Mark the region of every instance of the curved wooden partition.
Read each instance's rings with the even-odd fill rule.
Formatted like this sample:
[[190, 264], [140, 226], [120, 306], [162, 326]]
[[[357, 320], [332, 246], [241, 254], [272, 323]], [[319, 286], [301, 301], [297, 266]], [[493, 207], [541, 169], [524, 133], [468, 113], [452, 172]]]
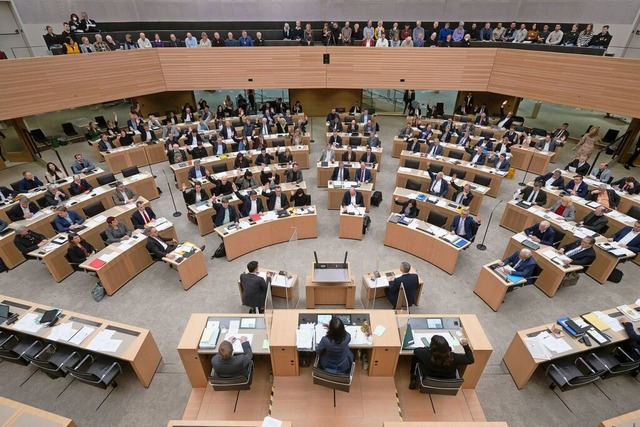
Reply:
[[[85, 55], [57, 56], [0, 61], [0, 91], [3, 101], [0, 105], [0, 120], [25, 116], [108, 101], [115, 99], [161, 92], [202, 89], [283, 88], [378, 88], [487, 91], [636, 117], [640, 117], [640, 64], [638, 60], [492, 48], [387, 49], [354, 47], [281, 47], [202, 49], [171, 48], [100, 53]], [[329, 54], [329, 64], [323, 63], [324, 54]]]

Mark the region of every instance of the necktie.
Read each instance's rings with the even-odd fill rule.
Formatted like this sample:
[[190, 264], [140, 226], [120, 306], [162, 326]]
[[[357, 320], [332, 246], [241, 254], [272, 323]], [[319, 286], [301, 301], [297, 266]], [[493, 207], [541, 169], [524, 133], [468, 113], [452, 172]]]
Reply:
[[338, 181], [343, 181], [343, 171], [341, 168], [339, 171], [338, 177]]
[[532, 192], [528, 200], [528, 202], [532, 202], [536, 199], [537, 195], [537, 191], [532, 191]]
[[146, 211], [146, 209], [141, 212], [144, 220], [145, 222], [145, 224], [150, 222], [150, 219]]

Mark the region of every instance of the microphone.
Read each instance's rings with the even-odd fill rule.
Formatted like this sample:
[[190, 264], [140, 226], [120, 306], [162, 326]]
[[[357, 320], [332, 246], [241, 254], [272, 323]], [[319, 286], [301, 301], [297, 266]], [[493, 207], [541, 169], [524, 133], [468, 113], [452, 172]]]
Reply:
[[487, 235], [488, 230], [490, 226], [494, 212], [499, 205], [503, 202], [503, 199], [500, 199], [496, 204], [492, 210], [490, 214], [484, 234], [483, 238], [481, 243], [476, 246], [478, 250], [479, 250], [483, 251], [487, 249], [487, 247], [484, 243]]

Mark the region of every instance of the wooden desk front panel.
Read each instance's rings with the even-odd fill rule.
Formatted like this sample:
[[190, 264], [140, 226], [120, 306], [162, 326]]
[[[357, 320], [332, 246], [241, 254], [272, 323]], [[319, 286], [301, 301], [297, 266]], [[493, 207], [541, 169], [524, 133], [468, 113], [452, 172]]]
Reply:
[[316, 308], [316, 305], [344, 305], [347, 309], [351, 309], [355, 308], [355, 290], [356, 288], [355, 279], [352, 275], [350, 282], [338, 283], [317, 283], [312, 281], [312, 276], [306, 276], [305, 290], [306, 294], [306, 308], [311, 309]]
[[[328, 185], [328, 210], [335, 210], [340, 209], [344, 194], [349, 190], [344, 188], [336, 188], [332, 185]], [[373, 188], [371, 184], [364, 184], [364, 186], [357, 188], [356, 191], [361, 193], [363, 197], [364, 201], [366, 213], [370, 211], [372, 188]]]
[[344, 214], [340, 213], [340, 217], [339, 238], [351, 239], [358, 240], [362, 240], [363, 236], [362, 232], [364, 216], [362, 215], [354, 215]]

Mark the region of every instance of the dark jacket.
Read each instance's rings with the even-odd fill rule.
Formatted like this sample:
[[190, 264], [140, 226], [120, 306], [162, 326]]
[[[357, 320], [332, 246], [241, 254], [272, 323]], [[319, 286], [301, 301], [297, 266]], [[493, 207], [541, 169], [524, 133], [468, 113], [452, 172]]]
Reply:
[[[612, 209], [616, 209], [618, 205], [620, 200], [620, 196], [616, 193], [616, 191], [611, 189], [607, 189], [606, 191], [608, 196], [609, 204], [609, 208]], [[589, 192], [585, 198], [587, 200], [593, 201], [597, 201], [598, 197], [598, 194]]]
[[[136, 210], [131, 217], [132, 223], [135, 229], [144, 229], [146, 222], [143, 217], [140, 211]], [[149, 207], [145, 207], [145, 213], [149, 216], [150, 220], [155, 220], [156, 216], [153, 210]]]
[[[640, 235], [638, 235], [627, 244], [627, 248], [632, 251], [636, 253], [640, 252]], [[615, 233], [612, 237], [615, 242], [619, 241], [625, 236], [632, 230], [632, 226], [626, 226], [620, 230]]]
[[529, 227], [524, 230], [525, 234], [529, 236], [533, 235], [539, 239], [541, 244], [552, 246], [555, 240], [555, 230], [551, 227], [547, 228], [543, 233], [539, 229], [539, 222]]
[[418, 348], [414, 349], [414, 357], [418, 363], [420, 363], [426, 376], [439, 378], [452, 379], [456, 378], [458, 367], [462, 365], [474, 364], [474, 357], [471, 349], [468, 345], [463, 347], [465, 352], [464, 355], [453, 353], [454, 361], [450, 368], [445, 368], [438, 366], [434, 366], [431, 360], [431, 353], [429, 348]]
[[81, 194], [85, 191], [90, 191], [94, 188], [84, 179], [80, 179], [80, 185], [75, 182], [71, 182], [69, 189], [71, 195], [77, 195]]
[[[545, 191], [541, 188], [533, 201], [533, 203], [540, 206], [544, 206], [547, 202], [547, 195]], [[526, 187], [522, 193], [522, 201], [528, 201], [534, 191], [534, 187]]]
[[[276, 200], [277, 196], [275, 192], [276, 191], [272, 191], [266, 195], [268, 197], [267, 206], [269, 211], [274, 210], [275, 208]], [[289, 208], [289, 202], [285, 193], [283, 191], [280, 196], [281, 204], [281, 209], [285, 209]]]
[[58, 216], [60, 215], [55, 215], [54, 219], [53, 221], [55, 225], [55, 229], [59, 232], [68, 232], [71, 225], [78, 225], [83, 224], [85, 220], [79, 214], [72, 210], [68, 210], [68, 215], [72, 222], [71, 223], [65, 218]]
[[[84, 262], [87, 258], [81, 248], [74, 246], [70, 246], [67, 252], [70, 262], [79, 264]], [[91, 244], [84, 240], [81, 240], [80, 244], [83, 246], [86, 251], [90, 254], [96, 250]]]
[[[351, 196], [348, 191], [346, 191], [343, 196], [342, 203], [341, 201], [341, 206], [347, 206], [351, 204]], [[361, 192], [356, 191], [356, 196], [355, 194], [356, 201], [356, 205], [361, 207], [365, 207], [363, 197]]]
[[[464, 232], [465, 234], [461, 236], [467, 240], [471, 240], [474, 235], [472, 225], [479, 226], [480, 224], [475, 219], [470, 216], [466, 216], [464, 224]], [[451, 225], [450, 230], [457, 234], [457, 230], [459, 225], [459, 223], [462, 217], [458, 214], [453, 220]]]
[[[155, 255], [159, 258], [165, 257], [168, 254], [172, 252], [176, 247], [167, 243], [173, 240], [170, 238], [166, 238], [159, 235], [155, 238], [151, 237], [147, 237], [146, 248], [151, 254]], [[157, 241], [159, 240], [164, 241], [167, 245], [166, 249]]]
[[[241, 200], [242, 204], [240, 210], [240, 217], [248, 217], [251, 209], [251, 200], [250, 196], [245, 196], [239, 192], [235, 192], [236, 196]], [[264, 212], [264, 208], [262, 200], [259, 196], [256, 200], [256, 204], [257, 212], [258, 213]]]
[[409, 205], [409, 201], [405, 201], [403, 202], [394, 200], [395, 205], [397, 205], [401, 206], [401, 210], [400, 212], [408, 218], [416, 218], [417, 216], [417, 212], [418, 210], [415, 205], [415, 200], [413, 201], [413, 205], [410, 209], [409, 214], [406, 214], [405, 211], [408, 205]]
[[[458, 195], [464, 192], [464, 186], [459, 186], [455, 183], [453, 179], [450, 182], [451, 186], [454, 188], [455, 192], [452, 198], [453, 201], [456, 202], [458, 198]], [[474, 194], [470, 191], [467, 195], [462, 198], [461, 203], [464, 206], [469, 206], [474, 197]]]
[[[7, 215], [9, 219], [13, 222], [18, 221], [25, 219], [22, 207], [21, 207], [20, 203], [15, 203], [13, 207], [7, 211]], [[29, 210], [31, 213], [35, 213], [39, 211], [38, 206], [33, 202], [29, 202]]]
[[510, 273], [511, 275], [526, 278], [528, 279], [533, 273], [534, 269], [536, 265], [535, 259], [531, 255], [527, 260], [521, 261], [519, 257], [520, 253], [520, 250], [516, 250], [512, 255], [508, 257], [503, 260], [504, 264], [514, 268], [519, 262], [519, 265]]
[[39, 233], [33, 232], [35, 231], [28, 230], [26, 235], [16, 234], [14, 238], [14, 244], [22, 254], [26, 254], [37, 249], [38, 249], [38, 244], [44, 240], [45, 240], [45, 236]]
[[68, 199], [68, 195], [66, 193], [63, 189], [59, 188], [59, 190], [62, 194], [62, 195], [59, 200], [61, 201], [56, 201], [55, 196], [51, 191], [47, 190], [44, 195], [45, 200], [47, 205], [50, 206], [56, 206], [60, 203]]
[[[216, 211], [216, 214], [214, 216], [214, 223], [215, 227], [219, 227], [219, 226], [223, 225], [224, 218], [225, 216], [225, 212], [224, 208], [221, 204], [217, 203], [213, 203], [213, 207]], [[227, 209], [229, 212], [229, 216], [230, 222], [238, 222], [238, 216], [236, 210], [232, 205], [227, 205]]]
[[572, 167], [576, 169], [575, 172], [576, 174], [585, 176], [587, 175], [590, 168], [590, 167], [589, 163], [585, 162], [582, 166], [578, 167], [579, 163], [579, 159], [573, 159], [565, 168], [565, 170], [569, 170], [569, 167]]
[[44, 185], [38, 178], [34, 176], [32, 180], [28, 180], [24, 178], [18, 182], [17, 187], [17, 191], [20, 193], [26, 193], [33, 189], [40, 187]]
[[[583, 250], [580, 252], [571, 256], [571, 265], [590, 265], [595, 260], [596, 256], [595, 250], [591, 247]], [[581, 243], [581, 239], [574, 242], [564, 246], [563, 248], [565, 254], [572, 250], [577, 248]]]
[[233, 355], [229, 360], [223, 360], [219, 353], [213, 356], [211, 361], [212, 369], [212, 376], [215, 371], [216, 375], [222, 378], [231, 378], [247, 374], [252, 358], [252, 350], [249, 341], [242, 343], [243, 352], [245, 353]]
[[[349, 168], [345, 167], [343, 171], [343, 180], [345, 181], [349, 181], [350, 177]], [[339, 169], [339, 167], [335, 167], [331, 176], [331, 180], [334, 181], [338, 179]]]
[[395, 278], [391, 281], [389, 281], [389, 287], [385, 289], [385, 294], [387, 298], [391, 303], [394, 308], [396, 306], [400, 290], [400, 284], [404, 285], [405, 293], [409, 307], [415, 305], [417, 293], [419, 285], [419, 279], [417, 274], [411, 273], [406, 273], [401, 276]]
[[316, 347], [316, 351], [320, 356], [320, 364], [323, 370], [332, 373], [345, 373], [349, 371], [353, 362], [353, 355], [348, 346], [351, 339], [351, 335], [347, 332], [343, 341], [339, 343], [332, 341], [326, 336], [323, 337]]
[[[547, 180], [548, 180], [553, 177], [553, 172], [552, 172], [547, 173], [547, 174], [539, 176], [535, 178], [536, 181], [540, 181], [545, 185]], [[564, 178], [561, 176], [552, 182], [552, 186], [554, 187], [563, 188], [564, 186]]]
[[608, 218], [604, 215], [600, 216], [596, 216], [594, 212], [590, 212], [582, 221], [583, 223], [582, 227], [600, 233], [602, 229], [606, 226], [608, 222]]
[[[185, 201], [186, 204], [189, 205], [196, 203], [196, 193], [194, 189], [188, 189], [184, 191], [183, 192], [183, 197]], [[204, 201], [208, 200], [210, 196], [209, 196], [207, 192], [203, 187], [200, 191], [201, 200]]]
[[244, 273], [240, 275], [240, 281], [243, 291], [243, 305], [247, 306], [251, 308], [259, 307], [261, 308], [265, 306], [265, 301], [268, 287], [265, 279], [256, 274], [250, 273]]

